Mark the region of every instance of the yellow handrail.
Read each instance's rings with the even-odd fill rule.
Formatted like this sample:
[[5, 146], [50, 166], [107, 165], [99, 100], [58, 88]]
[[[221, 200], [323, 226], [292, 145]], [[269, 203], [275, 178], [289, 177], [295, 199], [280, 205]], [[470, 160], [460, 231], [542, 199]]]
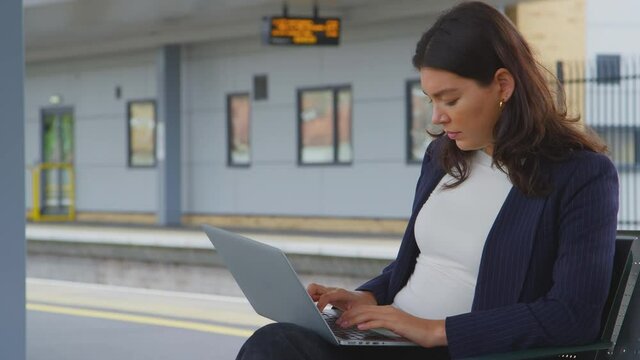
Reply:
[[[28, 218], [33, 221], [71, 221], [75, 220], [75, 179], [73, 166], [69, 163], [43, 163], [35, 165], [32, 169], [32, 208]], [[40, 202], [41, 198], [41, 180], [42, 172], [48, 170], [55, 170], [58, 169], [67, 172], [68, 183], [62, 185], [62, 190], [69, 202], [68, 206], [68, 210], [66, 214], [58, 214], [54, 215], [42, 213], [42, 207]], [[47, 193], [49, 189], [45, 189], [45, 194]], [[46, 185], [50, 187], [51, 183]]]

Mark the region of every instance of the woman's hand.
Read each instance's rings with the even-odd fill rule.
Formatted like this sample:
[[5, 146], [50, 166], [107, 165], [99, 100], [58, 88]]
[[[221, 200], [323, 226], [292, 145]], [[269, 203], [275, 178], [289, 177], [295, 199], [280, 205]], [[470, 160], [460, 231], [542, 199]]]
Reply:
[[349, 310], [345, 311], [337, 321], [338, 325], [345, 327], [356, 326], [361, 330], [367, 330], [377, 328], [384, 328], [392, 331], [397, 334], [410, 340], [421, 346], [426, 347], [447, 346], [447, 341], [445, 327], [445, 320], [431, 320], [419, 318], [409, 314], [392, 306], [357, 305], [359, 306], [354, 306]]
[[372, 293], [361, 291], [348, 291], [342, 288], [328, 287], [318, 284], [312, 283], [307, 287], [307, 291], [315, 303], [317, 301], [317, 306], [320, 311], [324, 309], [326, 305], [330, 304], [343, 311], [349, 310], [356, 305], [377, 305], [377, 302]]

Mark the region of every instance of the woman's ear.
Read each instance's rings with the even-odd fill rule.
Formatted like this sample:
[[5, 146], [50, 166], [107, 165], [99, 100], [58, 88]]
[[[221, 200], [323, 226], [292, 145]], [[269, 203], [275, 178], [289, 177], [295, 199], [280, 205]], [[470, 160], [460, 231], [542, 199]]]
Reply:
[[500, 96], [500, 100], [505, 102], [509, 100], [513, 93], [515, 88], [515, 80], [512, 74], [505, 68], [499, 68], [496, 72], [494, 76], [494, 80], [499, 87]]

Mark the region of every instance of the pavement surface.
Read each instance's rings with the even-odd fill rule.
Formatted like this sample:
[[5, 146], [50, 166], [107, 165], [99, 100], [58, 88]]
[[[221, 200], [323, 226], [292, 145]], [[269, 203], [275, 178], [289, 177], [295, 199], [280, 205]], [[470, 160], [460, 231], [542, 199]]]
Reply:
[[256, 314], [244, 298], [158, 291], [37, 279], [27, 279], [27, 359], [34, 360], [168, 359], [210, 359], [221, 360], [234, 359], [243, 342], [257, 329], [271, 321]]

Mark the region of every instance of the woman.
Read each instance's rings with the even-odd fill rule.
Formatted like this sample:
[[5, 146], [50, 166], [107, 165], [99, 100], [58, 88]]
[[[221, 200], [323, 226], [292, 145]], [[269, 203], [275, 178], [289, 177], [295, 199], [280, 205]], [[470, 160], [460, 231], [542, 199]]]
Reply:
[[525, 40], [502, 14], [480, 1], [460, 4], [441, 16], [418, 42], [413, 64], [420, 72], [422, 89], [433, 103], [432, 121], [444, 129], [426, 150], [411, 216], [397, 258], [375, 278], [353, 291], [311, 284], [307, 290], [320, 309], [329, 304], [344, 310], [339, 322], [343, 327], [386, 328], [415, 342], [421, 347], [375, 349], [334, 347], [306, 330], [287, 324], [272, 324], [256, 332], [239, 352], [238, 359], [339, 359], [362, 358], [445, 359], [511, 351], [525, 348], [589, 343], [599, 335], [601, 313], [607, 296], [612, 269], [618, 205], [618, 182], [615, 168], [603, 153], [606, 148], [599, 139], [559, 108]]

